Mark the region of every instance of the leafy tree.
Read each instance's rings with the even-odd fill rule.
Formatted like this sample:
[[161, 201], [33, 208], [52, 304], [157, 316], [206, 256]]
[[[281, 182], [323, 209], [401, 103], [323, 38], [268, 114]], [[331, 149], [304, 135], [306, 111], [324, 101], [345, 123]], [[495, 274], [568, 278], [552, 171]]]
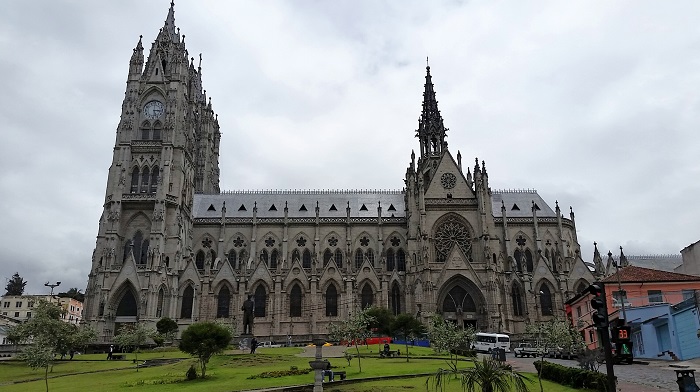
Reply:
[[442, 353], [447, 352], [449, 355], [449, 362], [448, 364], [453, 372], [457, 371], [458, 356], [456, 355], [455, 350], [461, 347], [468, 347], [473, 339], [476, 331], [471, 327], [463, 328], [455, 324], [445, 320], [439, 315], [434, 315], [431, 320], [429, 331], [431, 341], [431, 345], [436, 353]]
[[6, 291], [5, 295], [9, 295], [16, 296], [23, 295], [27, 282], [16, 272], [8, 282], [6, 286]]
[[214, 354], [221, 353], [229, 344], [232, 338], [230, 331], [225, 327], [213, 322], [201, 322], [190, 325], [182, 334], [179, 349], [184, 352], [198, 357], [201, 369], [202, 378], [205, 378], [206, 372], [206, 366], [210, 359]]
[[371, 332], [369, 328], [374, 319], [369, 314], [369, 309], [365, 309], [355, 313], [346, 319], [337, 323], [330, 324], [329, 329], [329, 335], [332, 340], [343, 341], [347, 341], [353, 343], [357, 352], [359, 371], [362, 372], [361, 363], [361, 359], [359, 351], [359, 345], [366, 339], [371, 336]]
[[83, 293], [81, 293], [79, 289], [74, 287], [75, 288], [71, 288], [66, 292], [57, 293], [58, 297], [64, 298], [66, 297], [75, 299], [81, 302], [84, 302], [85, 296]]
[[409, 360], [408, 341], [416, 338], [425, 332], [425, 328], [421, 322], [416, 317], [411, 314], [403, 313], [395, 317], [391, 325], [392, 335], [398, 336], [403, 338], [405, 342], [406, 356], [407, 363]]
[[367, 317], [371, 317], [371, 321], [369, 325], [369, 329], [373, 332], [378, 334], [389, 335], [391, 331], [390, 330], [390, 326], [394, 316], [389, 309], [380, 307], [372, 307], [365, 309]]
[[146, 344], [148, 339], [156, 333], [152, 328], [148, 328], [144, 323], [137, 323], [131, 324], [126, 324], [121, 327], [114, 339], [114, 342], [122, 348], [128, 350], [133, 348], [137, 365], [136, 369], [137, 373], [139, 369], [138, 362], [138, 354], [140, 347]]
[[57, 354], [65, 353], [83, 346], [96, 338], [96, 331], [86, 327], [80, 328], [74, 325], [61, 321], [60, 318], [64, 311], [60, 306], [41, 299], [35, 304], [33, 317], [25, 323], [12, 327], [7, 336], [15, 343], [28, 343], [19, 357], [34, 369], [44, 369], [46, 388], [48, 392], [48, 374]]
[[525, 380], [529, 381], [523, 374], [512, 371], [512, 368], [496, 360], [484, 357], [481, 361], [475, 361], [473, 367], [463, 369], [458, 371], [441, 369], [434, 375], [429, 377], [426, 381], [426, 387], [441, 391], [444, 390], [445, 384], [456, 377], [457, 375], [460, 379], [463, 391], [472, 392], [477, 391], [476, 387], [478, 384], [480, 392], [507, 392], [511, 391], [511, 384], [517, 392], [527, 392], [528, 390]]
[[172, 342], [178, 329], [178, 325], [177, 322], [167, 317], [162, 317], [156, 324], [156, 329], [159, 334], [163, 336], [164, 340], [167, 341]]
[[[581, 336], [574, 330], [568, 321], [560, 320], [554, 320], [550, 321], [526, 325], [526, 332], [539, 342], [542, 349], [542, 353], [540, 361], [544, 363], [544, 356], [551, 349], [563, 349], [574, 350], [583, 348], [583, 342]], [[538, 378], [541, 392], [543, 392], [543, 388], [540, 375], [538, 371]]]

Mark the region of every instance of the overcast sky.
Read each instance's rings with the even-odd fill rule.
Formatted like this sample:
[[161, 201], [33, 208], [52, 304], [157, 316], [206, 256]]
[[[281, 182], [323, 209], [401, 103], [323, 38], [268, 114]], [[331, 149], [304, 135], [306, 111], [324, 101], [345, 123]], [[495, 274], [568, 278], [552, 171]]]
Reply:
[[[626, 254], [676, 253], [700, 238], [700, 22], [700, 1], [603, 1], [527, 2], [517, 1], [227, 1], [177, 0], [175, 7], [176, 25], [185, 36], [190, 55], [203, 54], [203, 83], [219, 117], [221, 132], [221, 189], [401, 188], [412, 149], [419, 150], [414, 135], [420, 113], [427, 55], [452, 154], [459, 152], [471, 167], [475, 157], [485, 160], [492, 189], [536, 188], [552, 208], [557, 199], [566, 213], [573, 206], [584, 260], [591, 261], [595, 240], [603, 253], [623, 245]], [[170, 1], [129, 1], [8, 0], [0, 2], [0, 208], [0, 276], [6, 279], [17, 271], [29, 282], [26, 293], [46, 293], [45, 281], [61, 281], [60, 292], [72, 287], [85, 288], [100, 217], [132, 49], [142, 33], [147, 51], [164, 22]]]

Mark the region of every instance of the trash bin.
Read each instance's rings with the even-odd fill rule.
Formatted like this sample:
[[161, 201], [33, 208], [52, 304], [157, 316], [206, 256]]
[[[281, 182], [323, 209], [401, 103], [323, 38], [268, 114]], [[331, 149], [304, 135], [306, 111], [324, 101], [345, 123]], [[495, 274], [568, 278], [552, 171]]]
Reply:
[[700, 391], [700, 389], [695, 382], [694, 372], [695, 370], [684, 369], [682, 370], [675, 370], [677, 375], [677, 379], [676, 381], [679, 386], [679, 392], [696, 392]]
[[498, 356], [497, 360], [504, 362], [506, 361], [506, 353], [505, 349], [501, 348], [497, 350]]

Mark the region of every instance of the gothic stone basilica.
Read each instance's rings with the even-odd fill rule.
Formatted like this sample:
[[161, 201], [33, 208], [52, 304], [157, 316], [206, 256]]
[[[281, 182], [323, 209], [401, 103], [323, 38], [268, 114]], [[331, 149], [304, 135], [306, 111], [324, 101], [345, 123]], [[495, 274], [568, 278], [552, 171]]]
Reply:
[[367, 306], [385, 307], [396, 313], [412, 313], [425, 321], [434, 314], [482, 330], [522, 334], [525, 324], [564, 316], [564, 301], [595, 278], [580, 256], [573, 211], [565, 218], [556, 204], [554, 210], [534, 191], [492, 191], [484, 163], [463, 166], [460, 153], [455, 157], [448, 148], [445, 128], [438, 107], [428, 66], [417, 134], [420, 144], [420, 157], [412, 156], [405, 175], [405, 191], [300, 191], [220, 192], [218, 156], [221, 135], [218, 120], [203, 89], [200, 68], [196, 67], [174, 22], [174, 7], [172, 3], [164, 25], [153, 43], [144, 67], [144, 49], [140, 39], [131, 56], [124, 98], [86, 294], [85, 319], [98, 329], [102, 342], [110, 342], [119, 324], [140, 321], [154, 324], [163, 316], [176, 320], [181, 330], [197, 321], [224, 318], [242, 331], [242, 305], [249, 294], [255, 301], [254, 335], [277, 341], [291, 334], [298, 342], [326, 332], [329, 324]]

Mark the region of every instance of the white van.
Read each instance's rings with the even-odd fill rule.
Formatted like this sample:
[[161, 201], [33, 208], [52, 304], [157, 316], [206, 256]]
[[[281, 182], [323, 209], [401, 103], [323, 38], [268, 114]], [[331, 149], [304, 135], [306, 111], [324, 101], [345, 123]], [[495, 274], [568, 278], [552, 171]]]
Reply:
[[480, 332], [475, 334], [475, 340], [473, 344], [473, 348], [478, 352], [482, 352], [491, 353], [494, 349], [501, 348], [507, 352], [511, 351], [510, 343], [510, 339], [509, 335], [505, 334], [491, 333], [484, 333]]

